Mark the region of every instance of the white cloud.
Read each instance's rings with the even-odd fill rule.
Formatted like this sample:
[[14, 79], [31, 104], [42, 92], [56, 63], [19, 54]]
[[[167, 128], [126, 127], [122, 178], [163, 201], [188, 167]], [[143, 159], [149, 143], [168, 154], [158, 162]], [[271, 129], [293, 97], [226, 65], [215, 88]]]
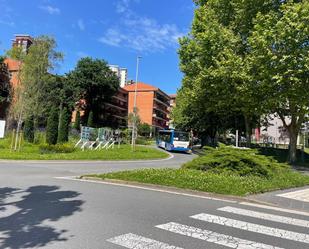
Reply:
[[120, 22], [117, 25], [109, 28], [101, 38], [99, 38], [99, 41], [110, 46], [123, 47], [127, 47], [140, 52], [158, 52], [163, 51], [171, 47], [175, 47], [178, 43], [178, 39], [184, 35], [175, 24], [159, 24], [155, 19], [139, 16], [130, 9], [129, 4], [132, 1], [138, 1], [136, 0], [120, 0], [116, 6], [116, 11], [122, 16], [119, 18]]
[[0, 19], [0, 24], [3, 25], [9, 26], [11, 27], [15, 26], [14, 17], [13, 9], [10, 7], [8, 2], [4, 0], [0, 0], [0, 8], [1, 12]]
[[56, 14], [60, 14], [60, 12], [61, 12], [59, 8], [51, 6], [52, 5], [46, 5], [42, 6], [39, 6], [39, 8], [47, 12], [52, 15]]
[[11, 21], [0, 20], [0, 24], [6, 25], [11, 27], [15, 26], [15, 22]]
[[138, 0], [120, 0], [116, 2], [116, 12], [119, 13], [129, 12], [131, 11], [129, 7], [132, 1], [133, 2], [137, 3], [140, 1]]
[[83, 20], [81, 19], [79, 19], [77, 24], [80, 30], [83, 31], [85, 30], [85, 25]]
[[89, 57], [89, 56], [86, 52], [80, 51], [79, 51], [75, 54], [80, 58]]

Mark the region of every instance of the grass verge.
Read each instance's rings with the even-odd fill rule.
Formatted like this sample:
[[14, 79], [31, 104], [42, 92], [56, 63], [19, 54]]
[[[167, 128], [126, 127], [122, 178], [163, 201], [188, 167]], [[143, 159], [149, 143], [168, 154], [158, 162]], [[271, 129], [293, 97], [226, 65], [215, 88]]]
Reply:
[[204, 155], [197, 158], [183, 165], [181, 169], [146, 169], [94, 175], [91, 176], [103, 179], [114, 179], [142, 183], [146, 183], [167, 186], [171, 186], [186, 189], [230, 195], [243, 196], [275, 190], [284, 189], [309, 185], [309, 176], [303, 175], [292, 170], [289, 165], [279, 162], [272, 157], [259, 154], [259, 150], [242, 150], [224, 147], [217, 149], [207, 148]]
[[[116, 144], [114, 149], [105, 150], [105, 149], [96, 151], [92, 150], [88, 150], [82, 151], [79, 149], [68, 150], [68, 148], [65, 149], [67, 150], [63, 153], [59, 152], [51, 152], [47, 150], [42, 149], [42, 145], [38, 145], [34, 144], [24, 143], [20, 151], [18, 152], [11, 151], [9, 148], [10, 147], [6, 140], [0, 140], [0, 159], [19, 160], [131, 160], [154, 159], [159, 159], [166, 158], [169, 156], [162, 151], [158, 150], [154, 148], [143, 146], [137, 146], [136, 150], [133, 154], [130, 145], [121, 145], [119, 149]], [[72, 147], [74, 145], [70, 144], [64, 147]]]
[[143, 169], [141, 170], [127, 171], [95, 175], [90, 176], [102, 179], [114, 179], [142, 183], [146, 183], [167, 186], [171, 186], [186, 189], [230, 195], [243, 196], [275, 190], [284, 189], [294, 187], [300, 187], [309, 184], [309, 176], [302, 175], [296, 172], [288, 171], [284, 171], [277, 175], [277, 177], [270, 179], [253, 176], [249, 176], [243, 177], [238, 175], [228, 174], [218, 174], [210, 172], [202, 172], [197, 170], [181, 169]]

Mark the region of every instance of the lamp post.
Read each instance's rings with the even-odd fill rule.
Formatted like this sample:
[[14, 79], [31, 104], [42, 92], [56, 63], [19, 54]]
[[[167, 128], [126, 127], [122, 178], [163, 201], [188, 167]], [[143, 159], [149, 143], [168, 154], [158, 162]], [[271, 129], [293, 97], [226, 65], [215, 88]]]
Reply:
[[137, 57], [136, 74], [135, 86], [134, 97], [133, 114], [132, 131], [132, 141], [131, 146], [133, 151], [135, 148], [135, 144], [137, 132], [136, 133], [137, 127], [135, 126], [137, 126], [136, 122], [137, 116], [137, 109], [136, 105], [137, 93], [138, 75], [139, 71], [139, 65], [140, 59], [143, 57], [139, 56]]

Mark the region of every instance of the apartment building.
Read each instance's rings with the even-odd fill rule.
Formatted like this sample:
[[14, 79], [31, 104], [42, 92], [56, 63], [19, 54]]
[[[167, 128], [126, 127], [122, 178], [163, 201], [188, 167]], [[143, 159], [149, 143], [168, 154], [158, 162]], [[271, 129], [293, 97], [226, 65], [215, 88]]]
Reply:
[[121, 68], [117, 65], [109, 65], [109, 67], [118, 77], [120, 81], [120, 86], [123, 87], [125, 86], [127, 82], [127, 78], [128, 72], [126, 68]]
[[124, 87], [124, 88], [128, 93], [128, 112], [131, 113], [133, 112], [134, 103], [135, 87], [137, 88], [136, 104], [137, 110], [138, 108], [138, 113], [141, 119], [141, 122], [146, 123], [152, 126], [155, 130], [168, 128], [169, 115], [170, 99], [169, 95], [168, 95], [158, 88], [148, 84], [140, 82], [136, 84], [131, 84]]
[[[170, 101], [169, 112], [171, 113], [174, 107], [175, 109], [176, 105], [176, 100], [177, 94], [170, 94], [169, 97], [170, 97]], [[171, 115], [168, 115], [169, 121], [168, 125], [170, 129], [175, 129], [174, 123], [173, 122], [173, 118], [172, 120]]]
[[124, 89], [120, 87], [114, 96], [113, 95], [110, 101], [105, 103], [104, 106], [104, 112], [106, 116], [107, 120], [107, 125], [112, 126], [114, 126], [114, 128], [126, 128], [127, 126], [128, 105], [128, 92]]
[[[20, 72], [21, 62], [10, 58], [6, 58], [4, 62], [6, 64], [10, 74], [10, 81], [13, 88], [14, 90], [19, 83], [18, 74], [19, 70]], [[15, 34], [15, 39], [12, 40], [12, 47], [21, 47], [24, 52], [27, 53], [29, 49], [33, 42], [33, 40], [31, 36], [30, 35], [26, 35], [20, 34], [22, 35], [17, 34], [16, 36]]]

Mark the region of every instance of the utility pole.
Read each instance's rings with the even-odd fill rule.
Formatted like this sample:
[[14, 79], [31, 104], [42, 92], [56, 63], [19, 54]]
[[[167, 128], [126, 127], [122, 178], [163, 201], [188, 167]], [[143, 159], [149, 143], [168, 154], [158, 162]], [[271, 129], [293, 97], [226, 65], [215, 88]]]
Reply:
[[137, 109], [136, 105], [137, 93], [138, 75], [139, 71], [139, 65], [140, 59], [143, 57], [139, 56], [137, 57], [136, 74], [135, 86], [134, 97], [133, 115], [132, 130], [132, 140], [131, 144], [132, 150], [133, 152], [135, 149], [135, 145], [137, 133], [137, 123], [136, 125], [137, 117]]

